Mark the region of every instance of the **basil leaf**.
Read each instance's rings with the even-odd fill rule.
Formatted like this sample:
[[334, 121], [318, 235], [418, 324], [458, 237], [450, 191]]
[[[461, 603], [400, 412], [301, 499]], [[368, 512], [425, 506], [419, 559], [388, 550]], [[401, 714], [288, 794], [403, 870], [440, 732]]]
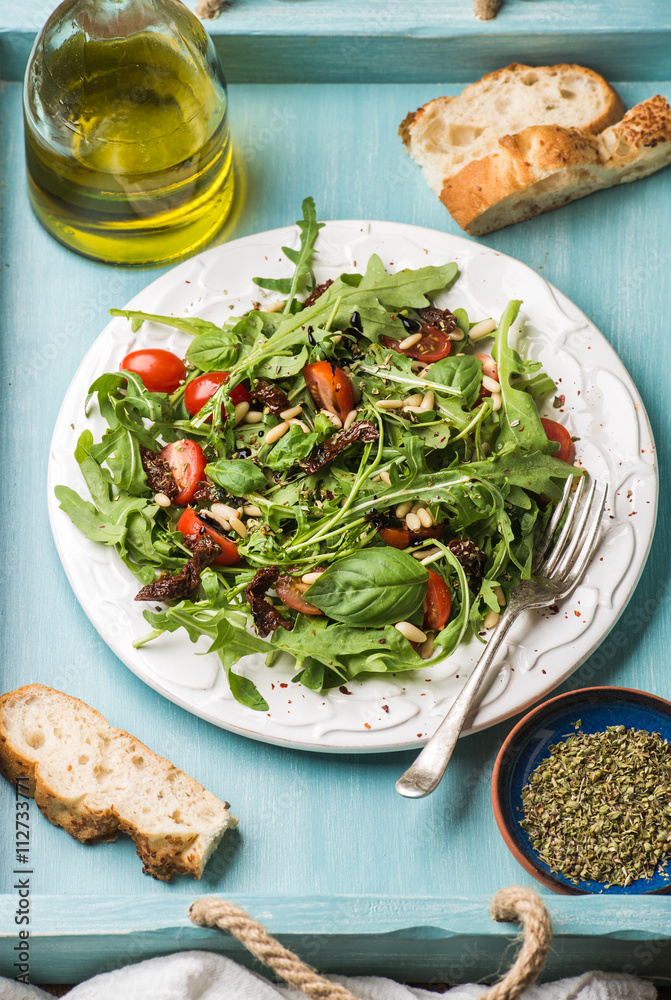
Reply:
[[279, 471], [288, 469], [299, 462], [307, 458], [315, 446], [320, 443], [322, 437], [316, 432], [305, 433], [298, 425], [293, 425], [272, 447], [265, 459], [265, 465], [274, 471]]
[[264, 491], [267, 487], [268, 483], [261, 469], [248, 459], [239, 459], [232, 460], [221, 459], [206, 466], [205, 473], [218, 485], [222, 487], [233, 496], [240, 497], [256, 491]]
[[431, 381], [459, 390], [463, 397], [466, 406], [472, 406], [477, 399], [482, 380], [482, 365], [479, 359], [473, 356], [453, 357], [447, 357], [432, 364], [430, 368], [429, 375]]
[[429, 572], [408, 554], [390, 547], [379, 547], [356, 553], [330, 566], [309, 589], [307, 599], [331, 618], [353, 626], [372, 628], [381, 627], [408, 619], [420, 608], [426, 596]]
[[204, 372], [226, 369], [232, 366], [238, 358], [238, 342], [236, 334], [219, 332], [202, 333], [189, 345], [185, 356], [186, 360]]

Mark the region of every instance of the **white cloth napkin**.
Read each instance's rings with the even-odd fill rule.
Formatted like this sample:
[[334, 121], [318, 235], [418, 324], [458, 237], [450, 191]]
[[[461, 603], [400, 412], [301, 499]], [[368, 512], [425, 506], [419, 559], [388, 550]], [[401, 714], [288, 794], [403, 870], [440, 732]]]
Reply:
[[[205, 1000], [305, 1000], [305, 994], [269, 982], [227, 958], [211, 952], [189, 951], [152, 959], [99, 975], [77, 986], [67, 994], [67, 1000]], [[532, 987], [519, 1000], [655, 1000], [658, 993], [652, 984], [627, 975], [589, 972], [578, 977]], [[412, 988], [378, 977], [353, 978], [333, 976], [328, 978], [343, 985], [361, 1000], [436, 1000], [440, 996], [453, 1000], [478, 1000], [485, 990], [482, 986], [471, 984], [454, 987], [441, 994]], [[0, 977], [0, 1000], [33, 1000], [52, 996], [34, 986], [25, 986]]]

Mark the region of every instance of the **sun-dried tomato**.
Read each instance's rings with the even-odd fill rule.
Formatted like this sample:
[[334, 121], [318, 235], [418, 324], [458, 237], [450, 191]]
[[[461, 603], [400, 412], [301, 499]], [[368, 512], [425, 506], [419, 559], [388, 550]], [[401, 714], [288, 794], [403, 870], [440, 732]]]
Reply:
[[348, 447], [358, 441], [365, 442], [376, 441], [379, 436], [379, 431], [370, 421], [358, 421], [346, 430], [333, 435], [314, 448], [306, 460], [300, 464], [307, 475], [317, 472]]
[[155, 493], [161, 493], [173, 500], [179, 493], [179, 488], [173, 477], [169, 464], [157, 453], [140, 445], [140, 454], [142, 466], [147, 478], [147, 485]]
[[291, 404], [285, 393], [277, 386], [263, 380], [258, 380], [250, 391], [251, 399], [267, 408], [273, 415], [278, 416], [284, 411], [290, 408]]
[[135, 597], [135, 601], [176, 601], [193, 597], [198, 591], [202, 571], [211, 564], [221, 551], [220, 547], [207, 535], [202, 535], [195, 541], [193, 548], [193, 555], [176, 574], [165, 574], [142, 588]]
[[315, 287], [305, 300], [303, 304], [303, 308], [308, 308], [314, 304], [317, 300], [330, 286], [333, 282], [332, 278], [316, 286]]
[[280, 569], [276, 566], [262, 568], [258, 570], [252, 580], [245, 588], [244, 595], [250, 606], [252, 616], [259, 635], [263, 638], [280, 627], [290, 631], [294, 625], [293, 621], [285, 619], [265, 598], [267, 591], [275, 585], [280, 575]]

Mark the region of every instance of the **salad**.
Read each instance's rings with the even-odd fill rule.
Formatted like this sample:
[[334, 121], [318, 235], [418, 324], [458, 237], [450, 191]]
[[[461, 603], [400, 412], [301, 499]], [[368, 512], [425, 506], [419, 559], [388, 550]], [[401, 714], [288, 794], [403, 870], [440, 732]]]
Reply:
[[136, 600], [149, 602], [144, 615], [151, 629], [135, 646], [183, 628], [194, 643], [205, 635], [220, 659], [235, 699], [253, 709], [267, 711], [268, 705], [251, 680], [233, 669], [243, 656], [263, 653], [270, 668], [281, 653], [295, 658], [294, 681], [321, 692], [373, 674], [397, 674], [426, 667], [450, 655], [464, 638], [493, 628], [513, 586], [530, 575], [535, 549], [568, 477], [576, 475], [573, 443], [564, 426], [540, 417], [536, 402], [556, 390], [538, 362], [522, 358], [507, 340], [521, 303], [510, 302], [498, 322], [440, 308], [433, 301], [459, 279], [455, 263], [389, 272], [375, 254], [362, 274], [345, 274], [319, 285], [312, 270], [319, 224], [312, 199], [304, 200], [299, 249], [281, 248], [294, 266], [292, 278], [253, 280], [279, 297], [270, 308], [255, 307], [219, 326], [206, 320], [111, 309], [111, 315], [128, 317], [135, 331], [147, 320], [169, 325], [194, 336], [183, 359], [160, 348], [134, 351], [121, 360], [120, 370], [101, 375], [90, 388], [108, 428], [99, 442], [85, 429], [74, 451], [90, 498], [62, 485], [55, 488], [61, 507], [90, 540], [113, 547], [141, 584]]

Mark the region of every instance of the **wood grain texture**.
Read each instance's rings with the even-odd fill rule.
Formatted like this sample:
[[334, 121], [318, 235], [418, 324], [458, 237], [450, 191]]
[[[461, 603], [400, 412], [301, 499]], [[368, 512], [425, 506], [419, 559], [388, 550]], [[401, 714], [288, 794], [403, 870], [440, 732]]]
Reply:
[[[494, 923], [489, 916], [489, 897], [360, 897], [348, 896], [288, 898], [230, 894], [226, 897], [263, 922], [274, 936], [320, 971], [345, 974], [366, 973], [437, 982], [461, 982], [474, 979], [491, 979], [512, 960], [515, 925]], [[213, 950], [266, 973], [237, 940], [218, 930], [195, 927], [188, 918], [188, 900], [143, 898], [130, 907], [127, 895], [100, 900], [89, 896], [70, 896], [66, 911], [59, 896], [41, 896], [34, 904], [32, 981], [76, 981], [159, 954], [195, 949]], [[548, 903], [556, 934], [542, 975], [545, 980], [576, 974], [596, 965], [604, 971], [626, 970], [632, 974], [664, 980], [671, 946], [667, 900], [653, 899], [644, 911], [638, 904], [611, 899], [572, 899], [553, 897]], [[0, 974], [10, 972], [13, 959], [11, 938], [0, 936]], [[0, 904], [0, 921], [9, 914], [9, 903]]]
[[[42, 912], [67, 916], [71, 896], [131, 897], [185, 910], [194, 892], [220, 894], [244, 903], [252, 894], [297, 898], [359, 893], [373, 898], [364, 922], [373, 931], [387, 918], [376, 898], [397, 895], [398, 926], [406, 926], [404, 897], [440, 897], [453, 917], [470, 912], [463, 900], [487, 899], [507, 884], [534, 884], [511, 857], [497, 831], [490, 804], [489, 782], [496, 753], [515, 720], [460, 741], [443, 785], [426, 801], [403, 800], [394, 790], [394, 780], [409, 765], [413, 754], [322, 756], [265, 746], [220, 730], [172, 705], [141, 683], [114, 657], [80, 610], [58, 560], [50, 535], [44, 493], [49, 441], [63, 394], [81, 358], [106, 323], [109, 306], [122, 306], [161, 270], [124, 270], [87, 261], [63, 249], [42, 231], [30, 212], [24, 187], [20, 85], [6, 83], [0, 91], [3, 249], [0, 263], [2, 404], [0, 427], [4, 506], [1, 658], [4, 690], [37, 680], [82, 698], [227, 801], [242, 823], [211, 860], [201, 883], [181, 878], [162, 885], [143, 875], [131, 842], [123, 837], [113, 844], [84, 847], [31, 811], [34, 895], [65, 894], [60, 909], [47, 901]], [[484, 244], [519, 258], [553, 282], [587, 313], [615, 347], [642, 393], [657, 439], [662, 473], [660, 521], [652, 554], [634, 597], [610, 636], [561, 690], [593, 684], [620, 684], [669, 696], [668, 651], [671, 645], [668, 537], [671, 533], [668, 394], [661, 381], [669, 366], [668, 277], [671, 261], [671, 175], [668, 170], [639, 183], [601, 193], [484, 239]], [[459, 232], [403, 150], [395, 129], [408, 110], [460, 87], [429, 84], [373, 86], [231, 86], [232, 127], [238, 154], [238, 209], [222, 239], [292, 223], [306, 194], [314, 195], [320, 218], [382, 218]], [[601, 921], [603, 941], [582, 966], [617, 962], [621, 903], [578, 900], [571, 905]], [[14, 792], [3, 781], [0, 792], [0, 890], [10, 895], [2, 930], [11, 933]], [[349, 938], [332, 951], [350, 968], [370, 972], [374, 953], [394, 957], [395, 941], [363, 951]], [[628, 107], [655, 92], [671, 93], [668, 82], [617, 86]], [[638, 899], [629, 904], [640, 926], [661, 910], [669, 921], [671, 901]], [[173, 932], [159, 919], [141, 946], [160, 950]], [[485, 975], [497, 965], [491, 952], [482, 951], [474, 934], [472, 966]], [[574, 935], [560, 917], [565, 901], [550, 896], [560, 942]], [[113, 954], [114, 940], [101, 937], [95, 954]], [[414, 946], [406, 944], [398, 962], [411, 961]], [[136, 904], [116, 903], [130, 917]], [[92, 928], [106, 927], [104, 916]]]
[[[473, 17], [472, 0], [458, 0], [452, 3], [423, 0], [410, 4], [395, 0], [274, 0], [233, 0], [217, 19], [203, 22], [215, 40], [230, 82], [363, 81], [367, 82], [454, 81], [475, 77], [513, 61], [584, 63], [614, 79], [658, 79], [668, 75], [671, 38], [671, 7], [663, 0], [633, 5], [565, 0], [507, 0], [496, 20], [484, 22]], [[29, 5], [9, 0], [0, 1], [0, 78], [19, 80], [35, 35], [54, 7], [50, 0], [37, 0]], [[187, 5], [194, 11], [197, 0], [188, 0]]]

